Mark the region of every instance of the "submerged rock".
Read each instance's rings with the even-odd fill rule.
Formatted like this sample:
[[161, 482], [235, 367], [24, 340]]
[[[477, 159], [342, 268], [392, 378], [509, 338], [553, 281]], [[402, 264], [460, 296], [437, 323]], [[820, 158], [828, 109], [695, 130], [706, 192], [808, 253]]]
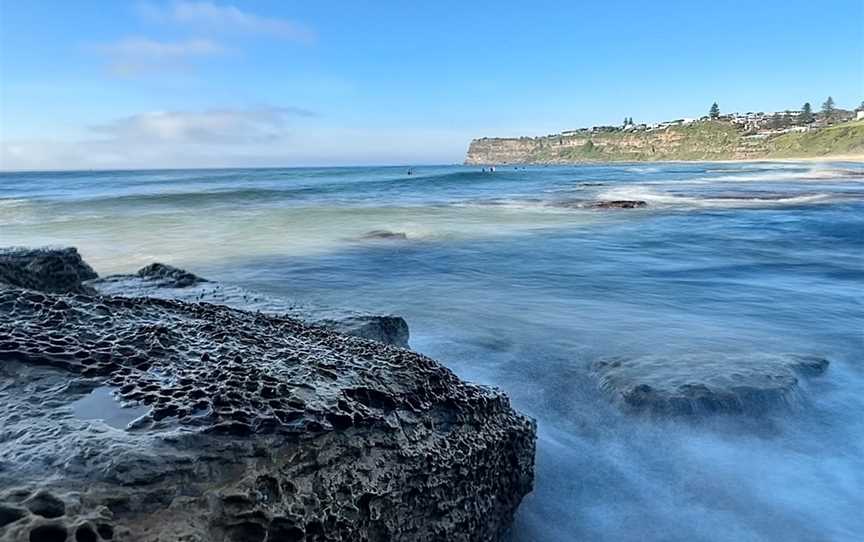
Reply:
[[573, 209], [627, 209], [642, 208], [647, 206], [647, 202], [640, 200], [604, 200], [596, 201], [577, 198], [575, 199], [565, 199], [554, 201], [549, 204], [554, 207]]
[[0, 286], [4, 285], [55, 293], [84, 293], [91, 294], [95, 291], [89, 286], [84, 285], [83, 281], [94, 279], [98, 277], [95, 271], [84, 261], [74, 247], [62, 248], [0, 248]]
[[387, 230], [373, 230], [364, 234], [360, 239], [369, 240], [407, 240], [408, 237], [406, 233], [402, 232], [395, 232]]
[[404, 347], [408, 347], [409, 333], [408, 323], [402, 317], [391, 315], [350, 315], [339, 319], [325, 319], [313, 321], [314, 323], [346, 334], [373, 340], [383, 343]]
[[647, 206], [647, 202], [640, 200], [606, 200], [593, 202], [588, 207], [605, 209], [616, 208], [625, 209], [642, 208]]
[[158, 263], [153, 263], [139, 270], [136, 274], [139, 277], [156, 282], [158, 286], [174, 288], [185, 288], [202, 282], [206, 282], [206, 280], [187, 271], [169, 265]]
[[[252, 313], [211, 304], [159, 299], [61, 295], [11, 288], [0, 291], [0, 461], [0, 541], [39, 540], [221, 541], [496, 540], [507, 527], [522, 497], [532, 488], [536, 425], [513, 410], [502, 393], [463, 382], [433, 360], [410, 351], [309, 326], [290, 318]], [[94, 390], [109, 388], [118, 403], [105, 409], [122, 409], [122, 403], [136, 404], [145, 413], [122, 430], [79, 415], [71, 405]]]
[[675, 415], [687, 415], [724, 412], [729, 413], [759, 413], [775, 407], [794, 404], [800, 401], [800, 377], [821, 375], [830, 363], [822, 357], [787, 354], [745, 354], [701, 353], [681, 357], [653, 355], [629, 359], [606, 360], [595, 363], [592, 368], [602, 390], [628, 410]]

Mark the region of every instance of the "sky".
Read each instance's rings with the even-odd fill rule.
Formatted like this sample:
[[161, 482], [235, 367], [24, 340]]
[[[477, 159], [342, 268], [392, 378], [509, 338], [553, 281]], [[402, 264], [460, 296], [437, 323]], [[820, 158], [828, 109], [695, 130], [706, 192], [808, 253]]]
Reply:
[[864, 0], [658, 1], [449, 1], [423, 2], [347, 0], [341, 2], [274, 0], [218, 2], [190, 0], [114, 1], [0, 1], [0, 169], [80, 169], [461, 163], [472, 137], [545, 135], [583, 126], [618, 124], [627, 116], [639, 123], [702, 116], [715, 100], [724, 112], [798, 109], [807, 100], [817, 109], [829, 94], [840, 107], [854, 108], [864, 100]]

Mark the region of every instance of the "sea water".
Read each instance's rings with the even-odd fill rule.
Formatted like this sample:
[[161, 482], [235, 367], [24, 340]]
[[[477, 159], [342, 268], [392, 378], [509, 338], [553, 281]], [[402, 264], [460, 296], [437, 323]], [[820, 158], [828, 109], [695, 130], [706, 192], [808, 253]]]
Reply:
[[[538, 419], [536, 485], [518, 512], [511, 538], [518, 541], [600, 540], [679, 541], [853, 541], [864, 534], [864, 166], [848, 163], [775, 163], [616, 164], [557, 167], [500, 167], [494, 174], [465, 166], [403, 168], [350, 168], [14, 173], [0, 174], [0, 245], [73, 245], [100, 274], [131, 271], [157, 260], [273, 297], [403, 315], [411, 325], [411, 347], [439, 360], [465, 379], [503, 388], [517, 409]], [[826, 375], [805, 382], [806, 404], [764, 415], [665, 419], [622, 412], [598, 391], [588, 369], [593, 361], [613, 356], [668, 355], [684, 360], [692, 352], [818, 354], [832, 361]], [[596, 209], [594, 201], [635, 200], [647, 202], [643, 209]]]

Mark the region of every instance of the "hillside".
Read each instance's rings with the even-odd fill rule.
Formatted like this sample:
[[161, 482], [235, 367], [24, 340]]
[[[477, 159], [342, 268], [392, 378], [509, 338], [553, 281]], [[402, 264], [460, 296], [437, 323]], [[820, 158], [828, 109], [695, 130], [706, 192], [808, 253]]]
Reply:
[[465, 164], [519, 164], [536, 163], [553, 164], [601, 161], [730, 160], [738, 159], [797, 158], [828, 157], [835, 155], [864, 155], [864, 121], [857, 121], [801, 132], [749, 135], [731, 123], [722, 121], [701, 121], [648, 132], [573, 133], [531, 138], [485, 138], [473, 140], [469, 147]]

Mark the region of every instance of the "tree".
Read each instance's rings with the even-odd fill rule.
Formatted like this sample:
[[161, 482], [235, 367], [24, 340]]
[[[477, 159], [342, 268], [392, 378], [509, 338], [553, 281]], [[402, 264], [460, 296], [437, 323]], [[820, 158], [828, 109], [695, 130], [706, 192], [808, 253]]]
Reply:
[[775, 112], [772, 116], [769, 122], [769, 127], [773, 129], [777, 129], [783, 127], [783, 121], [781, 116], [779, 113]]
[[812, 123], [814, 119], [813, 117], [811, 105], [808, 101], [802, 105], [802, 110], [799, 116], [799, 121], [803, 124], [808, 124]]
[[835, 106], [833, 98], [829, 96], [822, 106], [822, 111], [824, 116], [826, 120], [830, 120], [833, 118], [835, 111]]
[[720, 115], [720, 111], [719, 106], [717, 102], [714, 102], [711, 107], [709, 111], [709, 117], [713, 120], [714, 120], [718, 119]]

